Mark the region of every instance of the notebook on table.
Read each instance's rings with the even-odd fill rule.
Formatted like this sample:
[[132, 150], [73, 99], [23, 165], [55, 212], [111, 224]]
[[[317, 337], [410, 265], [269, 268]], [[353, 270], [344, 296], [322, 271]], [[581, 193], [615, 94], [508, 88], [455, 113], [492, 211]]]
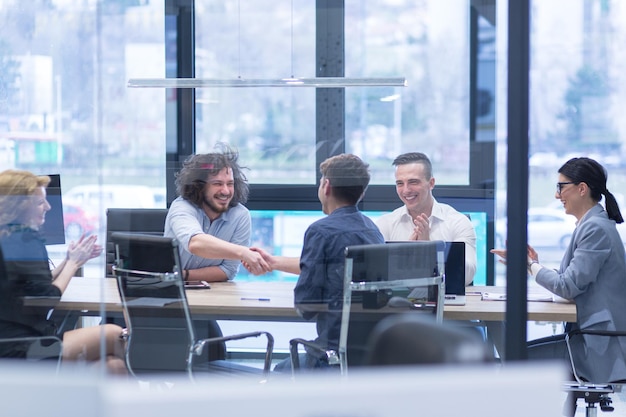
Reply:
[[[466, 305], [465, 282], [465, 266], [466, 262], [465, 253], [465, 242], [445, 242], [445, 259], [444, 263], [445, 271], [445, 305]], [[423, 296], [422, 292], [425, 290], [421, 288], [415, 288], [408, 296], [408, 298], [419, 298]], [[398, 243], [397, 241], [393, 242], [389, 241], [386, 243]]]

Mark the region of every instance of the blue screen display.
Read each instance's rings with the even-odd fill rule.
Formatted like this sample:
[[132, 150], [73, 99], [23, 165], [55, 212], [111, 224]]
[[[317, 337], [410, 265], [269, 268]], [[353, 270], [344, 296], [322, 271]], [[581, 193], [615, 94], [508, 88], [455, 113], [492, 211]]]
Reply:
[[[310, 224], [324, 216], [322, 211], [291, 211], [269, 210], [251, 210], [252, 226], [251, 246], [261, 248], [275, 255], [299, 257], [301, 253], [303, 239], [305, 231]], [[487, 239], [487, 212], [462, 212], [470, 218], [475, 229], [477, 238], [477, 269], [473, 285], [486, 285]], [[259, 276], [248, 274], [245, 268], [241, 267], [236, 280], [296, 281], [298, 276], [277, 271]], [[373, 220], [387, 212], [377, 211], [364, 211], [362, 212]]]

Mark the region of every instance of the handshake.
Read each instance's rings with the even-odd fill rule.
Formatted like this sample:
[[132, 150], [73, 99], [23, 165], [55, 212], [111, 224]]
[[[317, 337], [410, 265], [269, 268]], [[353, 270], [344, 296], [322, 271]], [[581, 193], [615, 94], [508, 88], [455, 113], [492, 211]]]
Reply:
[[258, 247], [252, 247], [247, 250], [246, 256], [242, 259], [242, 263], [247, 270], [254, 275], [261, 275], [276, 270], [294, 274], [300, 274], [300, 267], [299, 263], [300, 259], [297, 257], [275, 256]]

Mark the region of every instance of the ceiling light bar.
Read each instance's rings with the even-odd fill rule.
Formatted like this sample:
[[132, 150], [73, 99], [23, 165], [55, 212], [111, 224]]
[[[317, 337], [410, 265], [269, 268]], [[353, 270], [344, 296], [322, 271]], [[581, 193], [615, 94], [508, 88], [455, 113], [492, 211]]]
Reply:
[[245, 79], [241, 78], [233, 79], [211, 79], [193, 78], [129, 79], [127, 86], [130, 88], [196, 88], [241, 87], [304, 87], [327, 88], [358, 87], [407, 87], [407, 82], [405, 78], [357, 78], [335, 77], [318, 77], [316, 78], [294, 78], [272, 79]]

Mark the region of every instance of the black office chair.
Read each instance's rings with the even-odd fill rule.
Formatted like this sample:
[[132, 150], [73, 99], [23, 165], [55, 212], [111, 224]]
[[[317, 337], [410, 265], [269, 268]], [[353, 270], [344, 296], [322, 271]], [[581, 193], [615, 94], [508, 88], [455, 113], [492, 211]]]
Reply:
[[384, 318], [372, 331], [368, 343], [369, 351], [365, 363], [370, 366], [388, 366], [442, 364], [479, 363], [493, 363], [492, 356], [487, 344], [479, 334], [471, 329], [443, 323], [436, 323], [431, 317], [405, 313]]
[[[116, 232], [128, 232], [153, 235], [158, 236], [163, 236], [165, 221], [168, 211], [167, 209], [116, 208], [107, 208], [105, 263], [105, 276], [113, 278], [112, 268], [115, 263], [115, 246], [111, 239], [111, 235]], [[213, 320], [194, 320], [194, 325], [197, 333], [210, 338], [222, 337], [223, 333], [217, 321]], [[223, 343], [214, 343], [206, 348], [205, 356], [207, 360], [223, 360], [227, 357], [226, 345]], [[109, 318], [106, 320], [124, 327], [125, 325], [119, 318]]]
[[575, 381], [564, 383], [565, 391], [569, 393], [568, 401], [572, 403], [566, 404], [565, 415], [574, 416], [578, 399], [584, 399], [586, 406], [586, 417], [596, 417], [597, 412], [596, 404], [603, 411], [609, 412], [614, 410], [610, 394], [621, 391], [622, 385], [626, 384], [626, 357], [613, 358], [613, 364], [602, 369], [594, 365], [593, 360], [580, 357], [580, 352], [586, 352], [585, 343], [597, 338], [608, 339], [608, 343], [626, 345], [626, 331], [585, 330], [575, 329], [565, 334], [565, 342], [570, 363]]
[[[298, 349], [299, 345], [303, 345], [311, 352], [330, 365], [339, 365], [342, 373], [346, 374], [349, 367], [366, 365], [366, 359], [369, 355], [368, 340], [373, 329], [382, 319], [390, 315], [407, 312], [428, 314], [438, 323], [442, 323], [445, 293], [443, 280], [445, 243], [440, 241], [413, 241], [393, 243], [351, 246], [346, 248], [345, 257], [343, 306], [341, 310], [325, 312], [341, 322], [338, 351], [300, 338], [292, 339], [290, 343], [290, 353], [292, 369], [295, 374], [300, 368]], [[422, 300], [406, 299], [409, 293], [416, 294], [415, 288], [424, 288]]]
[[[130, 372], [134, 375], [183, 372], [193, 379], [194, 371], [206, 371], [221, 375], [248, 374], [267, 376], [270, 370], [273, 346], [273, 338], [270, 333], [261, 331], [222, 337], [197, 339], [185, 292], [179, 260], [178, 243], [175, 239], [157, 236], [115, 232], [110, 237], [116, 248], [116, 264], [112, 269], [118, 281], [118, 286], [128, 329], [126, 353], [126, 363]], [[205, 347], [215, 343], [224, 342], [265, 335], [267, 339], [265, 360], [263, 369], [243, 365], [224, 360], [206, 362], [199, 360]]]
[[[58, 370], [62, 357], [62, 341], [59, 337], [55, 336], [21, 337], [12, 337], [0, 334], [0, 357], [25, 359], [29, 361], [54, 360]], [[9, 278], [6, 270], [4, 257], [0, 246], [0, 309], [11, 308], [22, 305], [25, 301], [24, 299], [16, 299], [10, 287]], [[6, 355], [10, 353], [11, 357]]]
[[126, 208], [108, 208], [106, 214], [106, 237], [105, 254], [106, 258], [105, 267], [105, 276], [113, 278], [112, 268], [115, 264], [115, 249], [114, 244], [111, 240], [112, 233], [117, 232], [131, 232], [161, 236], [163, 235], [165, 221], [168, 211], [167, 209], [148, 209]]

